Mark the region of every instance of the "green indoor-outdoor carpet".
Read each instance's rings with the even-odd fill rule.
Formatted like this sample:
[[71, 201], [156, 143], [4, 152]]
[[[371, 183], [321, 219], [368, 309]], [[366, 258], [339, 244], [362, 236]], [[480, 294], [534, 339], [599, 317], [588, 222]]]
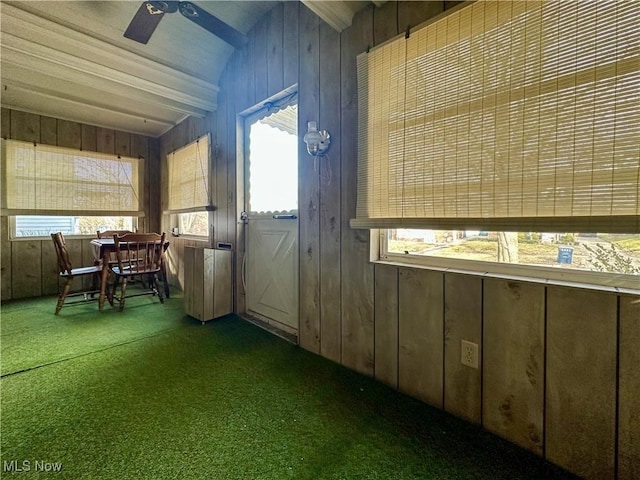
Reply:
[[[176, 319], [182, 315], [183, 305], [181, 292], [177, 291], [161, 306], [157, 297], [149, 295], [127, 298], [125, 309], [121, 312], [117, 307], [112, 307], [106, 301], [102, 311], [98, 311], [97, 301], [73, 305], [65, 305], [58, 316], [54, 315], [57, 297], [42, 297], [34, 300], [8, 302], [1, 307], [0, 354], [0, 375], [5, 375], [90, 353], [122, 343], [133, 341], [169, 329], [177, 328]], [[135, 292], [135, 288], [130, 287], [129, 292]]]
[[165, 305], [149, 302], [106, 313], [80, 307], [76, 313], [64, 309], [58, 318], [51, 313], [55, 298], [13, 302], [2, 309], [2, 359], [4, 375], [1, 381], [1, 478], [112, 479], [270, 479], [509, 479], [574, 478], [530, 453], [469, 424], [295, 346], [233, 315], [203, 325], [183, 314], [181, 298], [172, 296]]

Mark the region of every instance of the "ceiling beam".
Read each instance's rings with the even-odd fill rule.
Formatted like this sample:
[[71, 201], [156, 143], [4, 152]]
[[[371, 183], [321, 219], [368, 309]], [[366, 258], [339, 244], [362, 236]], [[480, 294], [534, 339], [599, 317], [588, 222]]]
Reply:
[[324, 21], [337, 31], [340, 32], [351, 25], [355, 11], [344, 1], [328, 1], [306, 0], [301, 0], [301, 2]]
[[[217, 85], [151, 60], [143, 58], [119, 47], [89, 36], [7, 4], [2, 6], [3, 24], [2, 32], [3, 62], [6, 54], [11, 55], [14, 63], [24, 63], [26, 67], [33, 68], [33, 62], [47, 62], [68, 68], [78, 73], [78, 79], [91, 79], [90, 87], [97, 79], [104, 85], [109, 84], [117, 88], [119, 93], [124, 95], [127, 88], [132, 90], [131, 95], [154, 95], [154, 102], [164, 103], [167, 108], [174, 110], [178, 104], [180, 111], [202, 116], [203, 112], [214, 111], [217, 107], [216, 100], [219, 89]], [[52, 49], [49, 45], [57, 46]]]
[[177, 116], [175, 121], [169, 121], [140, 117], [139, 113], [116, 109], [111, 105], [89, 105], [83, 100], [79, 100], [61, 95], [59, 92], [50, 92], [31, 89], [25, 90], [23, 85], [7, 82], [8, 89], [3, 92], [2, 101], [3, 107], [28, 112], [39, 115], [51, 116], [50, 112], [41, 110], [43, 104], [55, 108], [55, 118], [110, 128], [117, 124], [120, 130], [156, 137], [167, 131], [184, 118]]

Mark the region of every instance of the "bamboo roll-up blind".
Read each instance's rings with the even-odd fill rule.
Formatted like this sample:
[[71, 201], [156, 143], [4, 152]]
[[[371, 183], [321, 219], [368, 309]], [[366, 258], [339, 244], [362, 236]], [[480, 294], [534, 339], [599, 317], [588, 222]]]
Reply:
[[139, 198], [141, 177], [140, 172], [142, 159], [131, 158], [117, 155], [83, 151], [67, 148], [6, 139], [3, 143], [4, 190], [3, 203], [3, 214], [8, 215], [126, 215], [143, 216]]
[[205, 134], [189, 144], [171, 153], [167, 157], [169, 177], [169, 193], [168, 210], [172, 213], [179, 213], [210, 210], [209, 185], [209, 166], [210, 162], [209, 151], [209, 135]]
[[574, 0], [475, 2], [410, 33], [409, 38], [399, 38], [358, 56], [359, 134], [357, 212], [351, 226], [363, 228], [472, 228], [520, 231], [547, 231], [640, 232], [640, 37], [638, 29], [640, 2], [631, 0], [578, 1]]

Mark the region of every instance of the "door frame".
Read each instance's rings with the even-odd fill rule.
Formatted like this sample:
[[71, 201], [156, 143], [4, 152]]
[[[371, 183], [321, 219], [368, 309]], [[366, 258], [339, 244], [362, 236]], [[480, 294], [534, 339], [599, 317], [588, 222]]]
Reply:
[[[278, 93], [237, 114], [235, 123], [236, 135], [236, 183], [235, 187], [237, 200], [236, 205], [236, 237], [235, 280], [234, 311], [239, 314], [247, 314], [246, 293], [244, 271], [246, 260], [246, 221], [242, 214], [248, 210], [246, 191], [246, 185], [247, 179], [245, 170], [247, 162], [248, 147], [246, 143], [245, 126], [248, 120], [273, 104], [285, 98], [298, 94], [298, 84], [296, 83]], [[297, 228], [298, 239], [300, 235], [300, 221], [297, 221]], [[299, 267], [296, 273], [299, 287]], [[299, 256], [300, 245], [298, 240], [298, 256]], [[298, 314], [298, 332], [299, 330], [299, 312]]]

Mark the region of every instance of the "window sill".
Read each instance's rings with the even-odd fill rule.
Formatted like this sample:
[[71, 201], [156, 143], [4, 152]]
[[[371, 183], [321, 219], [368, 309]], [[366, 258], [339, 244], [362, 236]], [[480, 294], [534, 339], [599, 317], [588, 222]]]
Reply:
[[[52, 241], [50, 234], [44, 236], [17, 237], [10, 237], [8, 241], [12, 242], [40, 241]], [[97, 235], [69, 235], [65, 234], [64, 236], [65, 240], [88, 240], [95, 239]]]
[[608, 285], [584, 281], [591, 273], [598, 277], [597, 272], [558, 272], [558, 274], [570, 277], [581, 277], [577, 279], [548, 278], [552, 275], [545, 277], [540, 267], [539, 276], [528, 275], [523, 271], [535, 269], [537, 267], [528, 267], [500, 264], [501, 270], [513, 269], [519, 271], [514, 273], [491, 271], [481, 268], [475, 269], [465, 268], [457, 266], [450, 266], [427, 264], [428, 260], [422, 259], [422, 263], [418, 263], [415, 258], [403, 260], [394, 256], [372, 260], [374, 263], [406, 268], [411, 268], [484, 277], [518, 281], [548, 285], [561, 286], [628, 295], [640, 295], [640, 278], [637, 279], [637, 288], [626, 284], [620, 285]]

